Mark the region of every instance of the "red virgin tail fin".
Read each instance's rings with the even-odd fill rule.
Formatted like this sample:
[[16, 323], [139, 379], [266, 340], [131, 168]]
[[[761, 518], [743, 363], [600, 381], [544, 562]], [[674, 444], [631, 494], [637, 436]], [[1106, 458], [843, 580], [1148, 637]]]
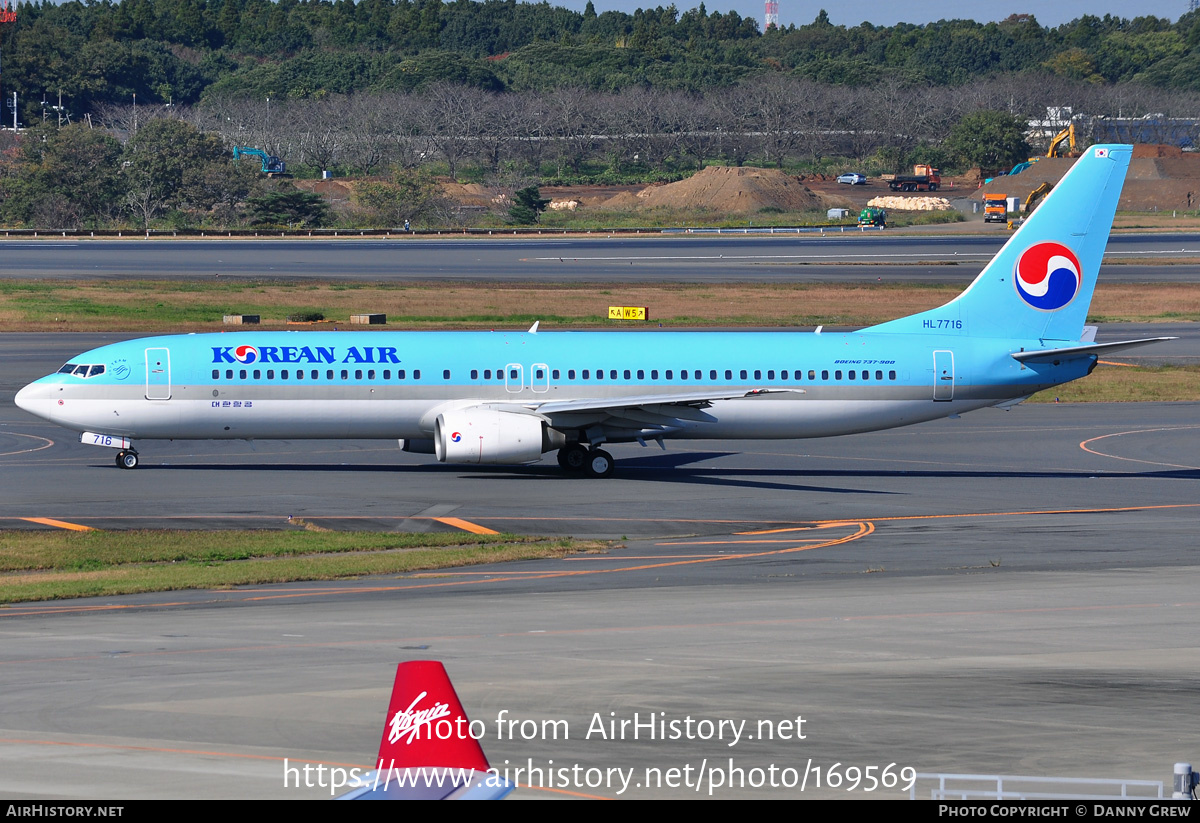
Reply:
[[470, 734], [470, 723], [442, 663], [437, 661], [408, 661], [398, 666], [377, 759], [386, 768], [442, 767], [487, 770], [489, 765], [479, 742]]

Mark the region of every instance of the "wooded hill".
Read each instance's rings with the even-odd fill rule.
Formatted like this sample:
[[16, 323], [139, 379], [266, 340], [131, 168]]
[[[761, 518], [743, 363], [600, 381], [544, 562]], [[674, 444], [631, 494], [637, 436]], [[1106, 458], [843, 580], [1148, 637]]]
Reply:
[[760, 33], [757, 20], [695, 8], [680, 13], [674, 5], [626, 13], [610, 11], [598, 15], [590, 3], [583, 14], [550, 5], [498, 0], [359, 0], [119, 0], [18, 5], [18, 23], [2, 27], [3, 93], [18, 92], [24, 122], [41, 118], [41, 101], [62, 92], [66, 108], [79, 116], [101, 103], [195, 103], [215, 97], [302, 98], [338, 93], [420, 90], [431, 82], [448, 81], [488, 90], [543, 91], [569, 84], [606, 92], [636, 86], [696, 91], [729, 86], [756, 74], [778, 72], [833, 85], [868, 86], [886, 79], [908, 85], [955, 85], [1000, 73], [1034, 73], [1093, 83], [1136, 82], [1164, 88], [1200, 90], [1200, 13], [1185, 14], [1178, 22], [1152, 17], [1129, 19], [1087, 16], [1054, 28], [1043, 27], [1031, 16], [1019, 15], [997, 24], [952, 19], [920, 26], [832, 26], [823, 10], [812, 24]]

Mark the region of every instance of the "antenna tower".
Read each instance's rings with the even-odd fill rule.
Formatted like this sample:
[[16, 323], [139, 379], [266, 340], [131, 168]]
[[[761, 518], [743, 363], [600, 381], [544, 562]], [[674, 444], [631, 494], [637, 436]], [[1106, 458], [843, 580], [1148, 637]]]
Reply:
[[764, 27], [764, 31], [773, 27], [778, 29], [779, 25], [779, 4], [778, 0], [765, 0]]

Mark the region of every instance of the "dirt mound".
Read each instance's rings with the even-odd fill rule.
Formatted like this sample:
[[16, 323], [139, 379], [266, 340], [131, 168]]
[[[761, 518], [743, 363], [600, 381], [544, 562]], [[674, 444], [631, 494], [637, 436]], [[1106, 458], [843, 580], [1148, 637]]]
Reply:
[[776, 208], [786, 211], [824, 210], [826, 201], [792, 177], [779, 170], [745, 167], [707, 167], [684, 181], [649, 187], [635, 194], [624, 192], [604, 202], [604, 209], [655, 208], [710, 210], [731, 213], [753, 213], [765, 208]]
[[466, 206], [491, 206], [498, 196], [486, 187], [480, 184], [461, 184], [456, 182], [438, 181], [444, 196]]
[[1133, 147], [1132, 159], [1149, 158], [1180, 158], [1185, 155], [1179, 147], [1167, 144], [1138, 144]]
[[[1200, 155], [1180, 152], [1178, 156], [1172, 156], [1167, 146], [1163, 151], [1169, 156], [1136, 157], [1137, 149], [1142, 147], [1135, 146], [1135, 157], [1131, 160], [1118, 208], [1125, 211], [1148, 211], [1191, 210], [1200, 207]], [[999, 193], [1024, 199], [1044, 181], [1055, 185], [1076, 161], [1064, 158], [1045, 158], [1016, 175], [997, 178], [976, 192], [975, 197], [981, 199], [983, 193]], [[1146, 148], [1157, 151], [1160, 147], [1151, 146]]]

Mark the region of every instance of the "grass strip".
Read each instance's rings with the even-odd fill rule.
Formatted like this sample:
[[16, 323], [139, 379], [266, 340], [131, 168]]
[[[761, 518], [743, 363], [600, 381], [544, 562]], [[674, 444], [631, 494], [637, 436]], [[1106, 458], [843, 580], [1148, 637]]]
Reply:
[[[973, 277], [972, 267], [963, 267], [962, 282], [943, 284], [875, 283], [759, 284], [471, 284], [418, 284], [235, 280], [207, 281], [185, 280], [130, 281], [124, 280], [0, 281], [0, 321], [8, 331], [85, 331], [174, 332], [222, 330], [226, 314], [256, 314], [262, 317], [261, 329], [286, 327], [286, 316], [319, 312], [334, 322], [310, 327], [316, 329], [345, 328], [351, 313], [386, 313], [391, 329], [526, 327], [538, 319], [544, 328], [614, 327], [608, 319], [608, 306], [647, 306], [652, 326], [756, 326], [871, 325], [942, 305], [960, 293]], [[1100, 284], [1096, 290], [1089, 321], [1106, 323], [1200, 321], [1200, 284]], [[753, 311], [731, 315], [730, 306], [753, 306]], [[568, 262], [545, 265], [570, 267]]]
[[299, 581], [344, 579], [365, 575], [390, 574], [603, 551], [607, 544], [563, 539], [550, 540], [513, 535], [482, 535], [451, 533], [420, 534], [356, 532], [134, 530], [79, 532], [39, 531], [0, 531], [0, 603]]
[[1134, 402], [1157, 401], [1192, 402], [1200, 401], [1200, 366], [1116, 366], [1100, 364], [1091, 376], [1035, 394], [1028, 402], [1043, 403], [1064, 402]]

